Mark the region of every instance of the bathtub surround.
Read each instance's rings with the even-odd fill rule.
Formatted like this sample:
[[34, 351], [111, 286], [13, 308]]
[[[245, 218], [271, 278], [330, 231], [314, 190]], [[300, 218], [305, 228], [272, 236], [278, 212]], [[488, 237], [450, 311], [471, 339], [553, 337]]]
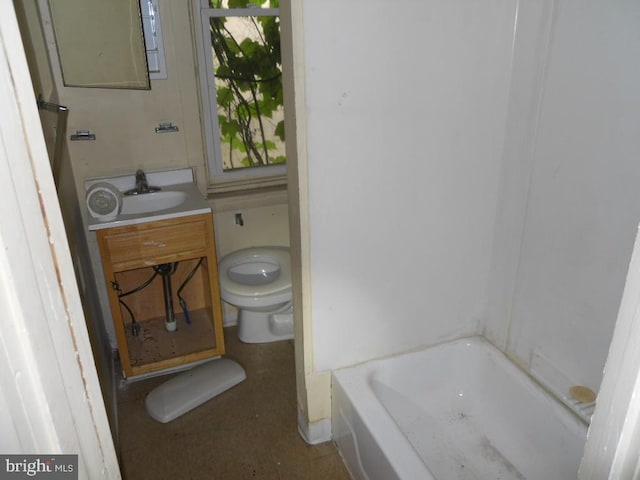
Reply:
[[482, 333], [526, 369], [531, 368], [535, 351], [543, 354], [574, 384], [598, 390], [621, 296], [640, 210], [636, 184], [640, 178], [638, 128], [640, 123], [639, 66], [633, 59], [640, 45], [637, 34], [638, 4], [622, 0], [606, 3], [570, 0], [465, 2], [404, 2], [392, 8], [381, 2], [308, 1], [291, 6], [293, 18], [303, 18], [298, 56], [304, 58], [303, 73], [296, 71], [296, 124], [298, 129], [296, 179], [301, 186], [300, 210], [291, 225], [300, 231], [301, 247], [291, 249], [302, 265], [301, 291], [304, 314], [301, 334], [305, 352], [306, 406], [314, 397], [318, 410], [308, 412], [310, 421], [319, 421], [329, 399], [314, 380], [330, 370], [475, 333]]
[[581, 2], [557, 1], [552, 19], [544, 81], [539, 104], [538, 124], [529, 193], [523, 213], [526, 219], [520, 245], [519, 265], [511, 307], [511, 321], [507, 349], [511, 355], [526, 360], [537, 347], [544, 352], [557, 367], [576, 383], [598, 390], [629, 263], [637, 225], [640, 220], [640, 197], [636, 188], [640, 178], [638, 129], [640, 97], [635, 86], [640, 77], [640, 66], [634, 61], [640, 44], [637, 27], [640, 16], [640, 7], [636, 2], [617, 1], [606, 5], [595, 1]]
[[[309, 185], [314, 361], [317, 370], [328, 370], [482, 330], [500, 175], [500, 160], [506, 122], [516, 1], [502, 0], [481, 3], [462, 1], [407, 2], [406, 8], [385, 8], [381, 2], [304, 2]], [[409, 65], [407, 56], [401, 54], [408, 45], [421, 45]], [[360, 39], [377, 38], [374, 46]]]

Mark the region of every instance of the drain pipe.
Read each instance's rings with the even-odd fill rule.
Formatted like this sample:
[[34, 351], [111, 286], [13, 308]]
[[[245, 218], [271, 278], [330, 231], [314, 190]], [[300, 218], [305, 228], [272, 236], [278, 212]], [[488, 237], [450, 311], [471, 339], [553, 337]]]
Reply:
[[175, 332], [177, 329], [177, 324], [173, 304], [171, 280], [171, 276], [176, 270], [178, 262], [172, 262], [155, 266], [154, 270], [162, 276], [164, 293], [166, 315], [165, 328], [168, 332]]

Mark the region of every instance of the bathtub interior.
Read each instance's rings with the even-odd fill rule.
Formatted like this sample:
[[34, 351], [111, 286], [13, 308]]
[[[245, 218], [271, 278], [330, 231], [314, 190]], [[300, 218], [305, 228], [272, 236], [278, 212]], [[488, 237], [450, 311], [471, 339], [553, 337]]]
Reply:
[[[576, 479], [586, 435], [586, 425], [487, 342], [479, 338], [460, 340], [421, 351], [336, 372], [334, 376], [335, 408], [334, 415], [345, 417], [336, 422], [336, 440], [347, 462], [357, 478], [513, 479], [534, 478]], [[358, 437], [372, 437], [385, 458], [396, 473], [395, 477], [377, 477], [376, 472], [381, 468], [363, 459]], [[402, 460], [398, 459], [398, 446], [404, 443], [406, 449], [411, 450], [418, 460], [405, 452]], [[341, 444], [356, 444], [349, 452], [342, 451]], [[349, 430], [347, 437], [341, 431]]]

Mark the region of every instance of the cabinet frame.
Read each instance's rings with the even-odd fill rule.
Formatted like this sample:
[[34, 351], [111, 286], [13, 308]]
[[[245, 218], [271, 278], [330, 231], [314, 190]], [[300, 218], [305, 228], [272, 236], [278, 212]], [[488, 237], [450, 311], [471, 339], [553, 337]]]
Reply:
[[[177, 367], [220, 356], [225, 353], [221, 302], [217, 264], [217, 258], [212, 213], [205, 213], [170, 219], [102, 229], [96, 231], [113, 322], [123, 373], [126, 378]], [[208, 290], [202, 293], [208, 297], [207, 302], [215, 342], [214, 347], [175, 356], [138, 365], [132, 365], [120, 300], [118, 293], [112, 286], [118, 273], [147, 268], [166, 263], [199, 259], [206, 258]], [[164, 303], [164, 297], [157, 300]], [[165, 335], [174, 335], [165, 331]]]

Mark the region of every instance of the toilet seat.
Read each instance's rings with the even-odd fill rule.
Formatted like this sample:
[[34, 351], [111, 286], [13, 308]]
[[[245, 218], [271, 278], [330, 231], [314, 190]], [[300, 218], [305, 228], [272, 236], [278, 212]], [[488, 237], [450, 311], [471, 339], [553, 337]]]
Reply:
[[[291, 278], [289, 249], [285, 247], [252, 247], [233, 252], [225, 256], [220, 262], [219, 266], [221, 294], [222, 298], [229, 303], [242, 307], [259, 307], [291, 301]], [[251, 263], [262, 264], [278, 264], [280, 268], [279, 274], [274, 275], [275, 279], [267, 283], [255, 282], [248, 278], [248, 283], [240, 283], [231, 278], [229, 273], [231, 269], [243, 271], [243, 264]], [[242, 278], [236, 275], [236, 279]]]

